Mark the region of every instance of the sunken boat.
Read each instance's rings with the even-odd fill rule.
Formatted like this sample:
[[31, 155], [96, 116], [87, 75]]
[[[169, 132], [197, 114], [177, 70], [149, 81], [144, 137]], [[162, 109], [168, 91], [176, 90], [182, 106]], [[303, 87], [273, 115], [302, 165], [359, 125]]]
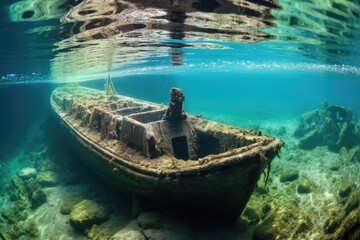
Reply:
[[185, 97], [180, 89], [173, 88], [170, 92], [170, 102], [169, 107], [116, 94], [110, 80], [105, 86], [105, 91], [77, 86], [65, 86], [56, 88], [51, 94], [51, 105], [62, 126], [66, 128], [67, 135], [82, 155], [82, 159], [91, 169], [123, 190], [129, 192], [138, 199], [166, 205], [178, 209], [192, 211], [196, 214], [206, 213], [216, 218], [226, 219], [230, 221], [237, 219], [242, 212], [263, 172], [270, 167], [271, 162], [278, 154], [284, 142], [280, 139], [264, 135], [256, 131], [242, 129], [207, 120], [200, 116], [191, 115], [184, 112], [182, 104]]

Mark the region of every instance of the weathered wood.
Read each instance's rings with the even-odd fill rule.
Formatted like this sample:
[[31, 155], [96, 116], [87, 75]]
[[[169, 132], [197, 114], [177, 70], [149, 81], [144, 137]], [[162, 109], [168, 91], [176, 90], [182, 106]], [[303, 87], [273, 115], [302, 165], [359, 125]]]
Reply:
[[[202, 118], [190, 115], [184, 121], [168, 121], [160, 118], [165, 111], [164, 106], [118, 95], [106, 96], [103, 91], [79, 87], [74, 88], [62, 87], [54, 90], [51, 97], [51, 104], [56, 114], [68, 133], [69, 138], [82, 156], [82, 160], [96, 172], [112, 182], [120, 188], [145, 199], [175, 206], [181, 206], [186, 209], [206, 212], [210, 211], [215, 216], [225, 216], [234, 219], [240, 215], [265, 167], [269, 165], [274, 157], [278, 155], [280, 148], [284, 145], [283, 141], [266, 135], [258, 136], [257, 132], [237, 128], [209, 121]], [[188, 156], [188, 160], [175, 158], [174, 147], [187, 152], [179, 152]], [[174, 139], [179, 141], [183, 146], [173, 146]], [[134, 112], [128, 111], [130, 107], [134, 107]], [[142, 112], [138, 109], [147, 109]], [[113, 109], [116, 104], [117, 110]]]

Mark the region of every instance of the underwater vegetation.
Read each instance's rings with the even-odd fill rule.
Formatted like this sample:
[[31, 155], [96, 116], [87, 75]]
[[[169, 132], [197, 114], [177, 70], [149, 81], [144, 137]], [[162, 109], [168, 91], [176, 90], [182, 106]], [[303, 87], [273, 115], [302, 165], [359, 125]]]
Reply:
[[[245, 209], [237, 221], [232, 225], [208, 223], [204, 220], [200, 223], [171, 212], [161, 210], [148, 205], [140, 206], [139, 215], [131, 215], [131, 200], [83, 166], [77, 154], [72, 151], [60, 135], [55, 139], [51, 136], [59, 130], [53, 120], [48, 120], [34, 123], [27, 133], [16, 154], [10, 154], [6, 163], [16, 162], [16, 164], [2, 164], [0, 170], [10, 177], [1, 185], [0, 232], [9, 239], [50, 239], [54, 236], [65, 239], [233, 239], [357, 239], [359, 235], [360, 212], [359, 207], [360, 199], [359, 180], [360, 154], [357, 145], [353, 145], [349, 142], [330, 151], [325, 141], [319, 141], [313, 144], [311, 148], [300, 148], [301, 137], [293, 137], [299, 128], [304, 125], [303, 120], [293, 120], [281, 123], [272, 121], [257, 127], [280, 135], [288, 142], [280, 157], [273, 162], [268, 182], [260, 180]], [[327, 118], [333, 118], [330, 111], [322, 106], [314, 112], [320, 112]], [[315, 124], [307, 121], [308, 125], [320, 126], [318, 118], [312, 118]], [[336, 121], [337, 126], [341, 127], [346, 121]], [[351, 122], [356, 127], [356, 119], [353, 115]], [[342, 135], [338, 134], [336, 140], [340, 140]]]

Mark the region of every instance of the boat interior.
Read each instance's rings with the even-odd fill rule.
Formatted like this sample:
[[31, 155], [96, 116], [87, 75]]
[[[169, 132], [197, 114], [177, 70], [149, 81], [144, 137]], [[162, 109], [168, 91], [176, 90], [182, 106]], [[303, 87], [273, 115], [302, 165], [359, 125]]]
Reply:
[[64, 97], [62, 101], [54, 101], [64, 104], [64, 100], [68, 102], [64, 110], [77, 119], [81, 120], [81, 125], [97, 131], [101, 133], [102, 138], [109, 138], [116, 139], [139, 152], [146, 157], [152, 159], [166, 153], [171, 155], [178, 159], [187, 160], [196, 160], [210, 155], [214, 155], [222, 153], [238, 148], [251, 145], [260, 139], [255, 131], [248, 131], [205, 120], [203, 118], [190, 115], [182, 121], [175, 122], [164, 120], [164, 116], [167, 110], [164, 106], [135, 100], [117, 95], [115, 96], [105, 97], [101, 104], [95, 105], [93, 101], [83, 101], [79, 102], [75, 101], [68, 101]]

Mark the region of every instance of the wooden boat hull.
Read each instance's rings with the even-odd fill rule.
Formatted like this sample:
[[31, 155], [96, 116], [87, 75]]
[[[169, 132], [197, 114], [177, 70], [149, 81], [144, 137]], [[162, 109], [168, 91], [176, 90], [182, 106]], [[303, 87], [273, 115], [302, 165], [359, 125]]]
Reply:
[[79, 129], [79, 127], [75, 127], [71, 118], [64, 117], [57, 107], [52, 103], [53, 108], [56, 114], [57, 118], [62, 124], [72, 144], [82, 156], [81, 160], [95, 172], [110, 181], [117, 187], [134, 195], [150, 201], [170, 206], [179, 211], [193, 212], [197, 214], [234, 221], [239, 216], [245, 207], [259, 179], [265, 168], [277, 154], [283, 143], [281, 140], [277, 139], [266, 145], [255, 143], [246, 148], [239, 150], [238, 154], [224, 155], [221, 160], [221, 163], [215, 163], [203, 164], [184, 171], [148, 171], [126, 163], [126, 159], [121, 159], [119, 155], [107, 149], [88, 138]]

